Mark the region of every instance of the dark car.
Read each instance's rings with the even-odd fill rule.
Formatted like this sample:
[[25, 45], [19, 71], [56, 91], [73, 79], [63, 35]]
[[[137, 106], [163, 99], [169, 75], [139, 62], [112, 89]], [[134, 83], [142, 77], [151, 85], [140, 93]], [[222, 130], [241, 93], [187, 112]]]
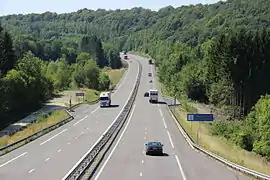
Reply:
[[144, 97], [149, 97], [149, 92], [145, 92], [144, 95]]
[[152, 73], [149, 72], [148, 75], [150, 78], [152, 75]]
[[161, 142], [155, 141], [157, 142], [149, 142], [145, 144], [146, 151], [146, 155], [157, 155], [155, 154], [159, 155], [163, 155], [163, 144]]
[[150, 80], [149, 83], [152, 83], [154, 81]]

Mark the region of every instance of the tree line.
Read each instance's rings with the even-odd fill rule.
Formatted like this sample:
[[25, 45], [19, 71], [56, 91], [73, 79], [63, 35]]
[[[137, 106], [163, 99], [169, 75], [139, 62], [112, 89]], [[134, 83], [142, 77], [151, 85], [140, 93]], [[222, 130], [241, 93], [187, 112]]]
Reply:
[[[104, 44], [104, 49], [100, 39], [93, 35], [86, 35], [82, 37], [77, 49], [72, 57], [62, 51], [66, 47], [60, 46], [50, 53], [44, 55], [41, 51], [24, 44], [13, 46], [13, 41], [8, 32], [1, 27], [0, 30], [0, 70], [1, 74], [0, 79], [0, 126], [3, 127], [12, 122], [17, 120], [25, 114], [36, 109], [49, 99], [52, 98], [55, 92], [74, 87], [78, 88], [85, 87], [98, 90], [107, 90], [110, 86], [110, 80], [107, 74], [102, 69], [103, 67], [118, 68], [122, 66], [118, 51], [111, 44]], [[41, 46], [30, 41], [25, 41], [26, 44], [41, 48]], [[18, 49], [15, 47], [24, 47]], [[56, 47], [52, 45], [51, 48]]]
[[[229, 0], [209, 5], [199, 4], [174, 8], [169, 6], [156, 11], [140, 8], [135, 8], [128, 10], [107, 11], [102, 9], [95, 10], [84, 9], [71, 13], [59, 14], [48, 12], [42, 14], [12, 15], [0, 17], [5, 28], [18, 37], [42, 39], [42, 42], [58, 42], [65, 44], [63, 49], [69, 62], [76, 60], [73, 55], [77, 47], [74, 43], [79, 40], [86, 34], [95, 34], [103, 41], [114, 45], [119, 50], [134, 50], [149, 54], [154, 58], [160, 80], [168, 92], [172, 95], [176, 93], [183, 98], [188, 98], [211, 105], [228, 116], [228, 119], [214, 122], [211, 127], [214, 134], [222, 136], [234, 142], [243, 148], [257, 153], [270, 159], [270, 136], [269, 132], [270, 120], [267, 109], [269, 105], [269, 74], [269, 47], [270, 1], [264, 0], [253, 1], [249, 0], [242, 1]], [[108, 56], [114, 57], [115, 53], [107, 51], [102, 54], [108, 58], [96, 60], [101, 56], [95, 55], [91, 56], [97, 63], [101, 67], [118, 63], [109, 60]], [[45, 50], [39, 55], [46, 59], [57, 58], [53, 49], [57, 49], [55, 44], [51, 51]], [[86, 38], [78, 45], [87, 44], [83, 41], [96, 42], [95, 38]], [[104, 50], [109, 47], [112, 45], [104, 45]], [[93, 51], [88, 49], [88, 54]], [[97, 51], [102, 52], [97, 47]]]

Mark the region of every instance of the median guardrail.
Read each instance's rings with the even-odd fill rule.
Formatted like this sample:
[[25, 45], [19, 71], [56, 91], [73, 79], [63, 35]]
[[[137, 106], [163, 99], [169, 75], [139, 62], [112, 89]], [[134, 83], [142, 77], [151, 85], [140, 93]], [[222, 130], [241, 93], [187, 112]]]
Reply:
[[98, 140], [79, 162], [70, 171], [62, 180], [66, 179], [71, 180], [84, 179], [88, 179], [92, 177], [95, 171], [108, 150], [119, 132], [120, 132], [121, 128], [124, 124], [129, 114], [135, 100], [140, 82], [141, 77], [142, 67], [141, 63], [138, 60], [139, 66], [139, 70], [137, 75], [137, 79], [134, 85], [132, 92], [129, 97], [121, 112], [111, 125], [108, 128]]
[[[1, 156], [18, 148], [40, 137], [57, 128], [65, 124], [74, 119], [74, 118], [69, 112], [79, 107], [80, 105], [85, 104], [91, 104], [89, 105], [95, 104], [99, 102], [99, 98], [97, 98], [97, 99], [90, 102], [84, 102], [76, 104], [66, 109], [66, 111], [69, 115], [69, 117], [57, 123], [43, 129], [35, 133], [17, 141], [11, 144], [9, 144], [1, 148], [0, 149], [0, 156]], [[124, 76], [123, 75], [119, 82], [123, 79]], [[115, 89], [118, 85], [115, 87], [114, 87]]]
[[194, 142], [188, 134], [181, 124], [177, 119], [174, 113], [169, 106], [167, 106], [176, 124], [186, 140], [191, 147], [191, 148], [196, 149], [224, 164], [232, 168], [242, 172], [250, 176], [252, 176], [256, 178], [267, 180], [270, 180], [270, 175], [263, 174], [245, 167], [241, 166], [226, 159], [214, 153], [207, 150]]

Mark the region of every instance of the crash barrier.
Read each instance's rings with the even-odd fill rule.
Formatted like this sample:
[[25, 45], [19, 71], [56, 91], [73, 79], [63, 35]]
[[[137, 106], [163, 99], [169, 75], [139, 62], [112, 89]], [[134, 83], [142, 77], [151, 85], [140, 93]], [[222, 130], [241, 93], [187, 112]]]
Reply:
[[[60, 121], [57, 123], [43, 129], [35, 133], [17, 141], [4, 147], [0, 148], [0, 156], [1, 156], [22, 146], [42, 136], [59, 127], [69, 122], [75, 118], [68, 112], [75, 109], [81, 105], [84, 104], [95, 104], [99, 102], [99, 98], [97, 99], [87, 103], [82, 102], [74, 105], [69, 108], [66, 109], [66, 111], [69, 115], [69, 117], [65, 119]], [[120, 83], [122, 80], [124, 76], [123, 75], [119, 82]], [[118, 85], [114, 88], [118, 87], [119, 84]], [[26, 125], [25, 129], [27, 127]], [[36, 121], [32, 122], [33, 123]], [[19, 129], [22, 130], [24, 129]]]
[[131, 110], [137, 94], [138, 89], [140, 82], [142, 67], [141, 63], [138, 60], [139, 66], [139, 70], [137, 75], [137, 79], [134, 85], [132, 92], [129, 97], [128, 100], [121, 111], [121, 112], [116, 118], [114, 121], [97, 141], [92, 147], [72, 169], [67, 174], [62, 180], [66, 179], [71, 180], [84, 179], [88, 179], [92, 177], [94, 173], [101, 161], [105, 154], [108, 150], [113, 141], [114, 140], [124, 124]]
[[0, 148], [0, 156], [5, 154], [18, 148], [30, 142], [47, 133], [61, 126], [74, 119], [74, 117], [72, 116], [67, 112], [69, 115], [69, 117], [56, 123], [37, 132], [24, 138], [17, 141], [4, 147]]
[[253, 170], [247, 168], [234, 163], [229, 161], [226, 159], [214, 153], [209, 151], [195, 143], [193, 141], [189, 135], [187, 133], [179, 121], [178, 121], [170, 107], [167, 106], [176, 124], [186, 140], [191, 148], [196, 149], [224, 164], [230, 167], [246, 174], [254, 177], [258, 179], [270, 180], [270, 176], [265, 174], [263, 174]]

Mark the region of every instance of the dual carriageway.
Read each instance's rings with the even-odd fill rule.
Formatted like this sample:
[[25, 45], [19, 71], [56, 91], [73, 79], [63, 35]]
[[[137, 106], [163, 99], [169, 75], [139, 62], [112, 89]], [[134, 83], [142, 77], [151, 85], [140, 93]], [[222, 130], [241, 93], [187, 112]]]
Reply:
[[[142, 65], [142, 69], [141, 82], [139, 87], [137, 96], [129, 117], [120, 134], [105, 157], [92, 179], [97, 180], [106, 180], [110, 179], [125, 180], [135, 180], [139, 179], [152, 180], [230, 180], [238, 179], [243, 180], [249, 179], [248, 177], [228, 168], [203, 154], [191, 149], [188, 145], [175, 124], [165, 104], [161, 103], [155, 104], [150, 104], [147, 97], [146, 99], [143, 94], [151, 88], [158, 88], [153, 65], [149, 65], [147, 59], [133, 55], [129, 55], [129, 67], [127, 71], [112, 95], [112, 107], [108, 108], [101, 108], [97, 105], [83, 105], [77, 108], [72, 114], [76, 119], [22, 147], [0, 157], [0, 180], [61, 180], [76, 164], [95, 143], [111, 124], [121, 111], [132, 91], [138, 73], [139, 65], [138, 60]], [[144, 144], [148, 141], [154, 141], [161, 141], [164, 145], [164, 156], [146, 156]], [[147, 73], [150, 71], [153, 77], [149, 78]], [[154, 79], [152, 83], [148, 83], [150, 79]], [[162, 103], [162, 96], [158, 97]]]

